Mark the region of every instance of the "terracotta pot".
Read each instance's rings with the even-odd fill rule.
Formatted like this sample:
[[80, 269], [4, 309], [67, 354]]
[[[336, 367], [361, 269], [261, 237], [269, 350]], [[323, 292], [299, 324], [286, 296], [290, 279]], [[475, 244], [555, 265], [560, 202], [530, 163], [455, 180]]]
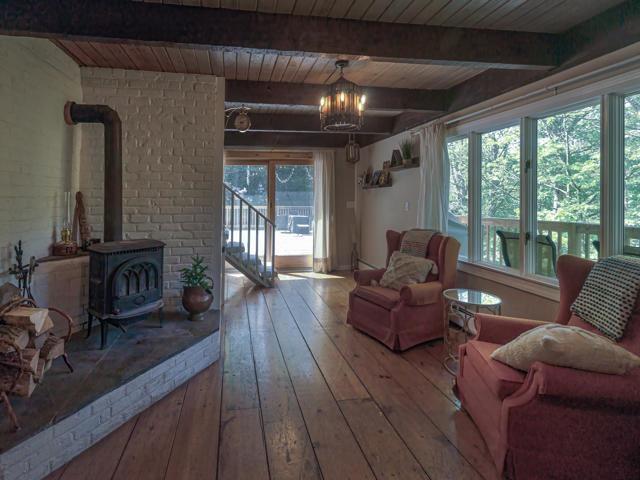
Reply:
[[212, 303], [213, 299], [213, 295], [209, 292], [201, 287], [184, 287], [183, 289], [182, 302], [183, 306], [189, 313], [189, 320], [194, 321], [198, 321], [204, 319], [204, 313], [208, 310]]
[[413, 160], [410, 158], [403, 158], [403, 166], [407, 167], [412, 165], [413, 164]]

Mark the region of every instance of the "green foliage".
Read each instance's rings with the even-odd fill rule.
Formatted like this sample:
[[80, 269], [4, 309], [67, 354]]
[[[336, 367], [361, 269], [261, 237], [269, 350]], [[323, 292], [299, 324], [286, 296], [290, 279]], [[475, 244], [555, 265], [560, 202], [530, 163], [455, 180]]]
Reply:
[[410, 137], [406, 137], [400, 141], [399, 145], [401, 153], [403, 159], [411, 159], [412, 157], [413, 147], [413, 143]]
[[201, 287], [210, 293], [213, 286], [213, 279], [206, 273], [208, 266], [204, 264], [204, 258], [195, 255], [192, 259], [192, 263], [191, 267], [186, 267], [181, 270], [181, 281], [184, 287]]

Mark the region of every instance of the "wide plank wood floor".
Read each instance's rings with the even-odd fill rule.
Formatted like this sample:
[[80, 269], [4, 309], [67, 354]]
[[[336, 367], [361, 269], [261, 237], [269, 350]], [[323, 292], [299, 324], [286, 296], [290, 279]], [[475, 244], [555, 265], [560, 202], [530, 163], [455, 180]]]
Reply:
[[349, 291], [354, 286], [349, 274], [324, 275], [308, 273], [281, 274], [275, 289], [258, 289], [238, 273], [227, 274], [220, 360], [81, 455], [49, 476], [49, 480], [101, 479], [218, 479], [222, 480], [295, 479], [432, 479], [498, 479], [481, 435], [451, 393], [452, 377], [441, 367], [442, 342], [433, 342], [396, 355], [375, 341], [349, 327], [345, 322]]

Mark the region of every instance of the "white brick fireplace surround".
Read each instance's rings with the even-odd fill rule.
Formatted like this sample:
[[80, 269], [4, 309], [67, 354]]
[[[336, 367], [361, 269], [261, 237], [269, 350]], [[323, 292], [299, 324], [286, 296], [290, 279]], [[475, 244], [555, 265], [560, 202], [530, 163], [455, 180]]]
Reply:
[[[83, 103], [106, 104], [117, 111], [122, 121], [123, 153], [124, 235], [128, 239], [151, 238], [165, 242], [165, 301], [175, 307], [179, 302], [180, 291], [179, 272], [195, 255], [203, 256], [210, 267], [212, 278], [220, 279], [221, 265], [221, 247], [224, 111], [224, 79], [206, 75], [163, 73], [111, 69], [81, 68]], [[82, 145], [80, 157], [80, 189], [84, 193], [93, 235], [99, 237], [102, 231], [103, 191], [103, 129], [101, 125], [86, 124], [74, 128], [82, 128]], [[219, 302], [221, 281], [217, 280], [214, 289], [215, 302]]]

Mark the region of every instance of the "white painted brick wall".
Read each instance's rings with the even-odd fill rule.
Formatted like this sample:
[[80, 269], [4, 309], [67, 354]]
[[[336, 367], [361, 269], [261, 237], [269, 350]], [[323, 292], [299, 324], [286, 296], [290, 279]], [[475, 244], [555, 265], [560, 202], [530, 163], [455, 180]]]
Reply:
[[[224, 104], [224, 80], [212, 76], [88, 68], [81, 69], [84, 103], [106, 104], [115, 109], [121, 117], [123, 130], [124, 196], [124, 236], [129, 239], [150, 238], [165, 241], [165, 300], [170, 307], [178, 305], [180, 292], [179, 271], [190, 262], [193, 255], [202, 255], [210, 266], [212, 276], [216, 281], [215, 298], [218, 303], [220, 296], [222, 184]], [[95, 236], [101, 236], [103, 205], [103, 131], [100, 125], [83, 125], [80, 180], [82, 190], [85, 195], [89, 219]]]
[[40, 479], [71, 460], [80, 453], [99, 441], [130, 419], [157, 401], [202, 370], [219, 359], [220, 349], [220, 340], [219, 331], [215, 333], [177, 355], [169, 359], [91, 403], [77, 412], [0, 455], [0, 479], [5, 480], [35, 480]]
[[63, 120], [64, 103], [69, 100], [80, 101], [82, 97], [80, 70], [73, 60], [46, 39], [0, 36], [0, 172], [0, 284], [12, 279], [5, 273], [13, 261], [13, 246], [22, 238], [26, 256], [42, 257], [49, 254], [49, 248], [59, 234], [64, 214], [64, 191], [74, 191], [78, 186], [78, 168], [81, 132], [65, 124]]

